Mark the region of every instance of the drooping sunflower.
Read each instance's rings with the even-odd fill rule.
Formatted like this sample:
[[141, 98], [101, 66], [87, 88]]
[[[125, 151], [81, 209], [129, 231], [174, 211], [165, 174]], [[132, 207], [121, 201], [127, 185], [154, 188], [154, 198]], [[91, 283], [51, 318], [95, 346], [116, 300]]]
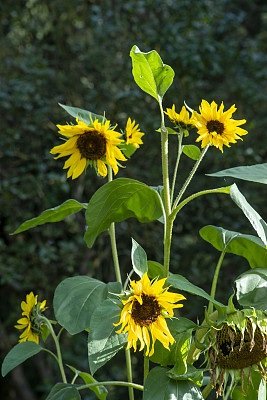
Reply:
[[139, 148], [141, 143], [142, 145], [143, 143], [140, 137], [144, 136], [144, 133], [140, 132], [139, 125], [140, 124], [136, 124], [135, 126], [135, 120], [131, 121], [131, 118], [128, 118], [126, 127], [125, 129], [126, 143], [129, 144], [131, 143], [135, 148]]
[[232, 114], [237, 110], [234, 104], [228, 110], [224, 112], [224, 105], [222, 101], [219, 110], [217, 104], [213, 101], [210, 105], [206, 100], [202, 100], [201, 105], [199, 108], [200, 114], [195, 111], [193, 113], [193, 117], [195, 120], [195, 126], [197, 127], [199, 136], [195, 142], [201, 142], [201, 148], [205, 147], [210, 144], [211, 144], [218, 148], [223, 152], [223, 145], [230, 147], [229, 143], [235, 143], [238, 139], [242, 140], [241, 136], [246, 135], [248, 132], [239, 126], [247, 122], [245, 119], [237, 120], [232, 119]]
[[23, 317], [16, 322], [20, 325], [15, 325], [15, 328], [20, 330], [24, 329], [24, 331], [19, 338], [19, 342], [32, 341], [39, 343], [40, 325], [37, 320], [37, 314], [42, 312], [46, 309], [45, 304], [46, 306], [46, 300], [40, 303], [37, 302], [38, 295], [34, 295], [32, 291], [31, 293], [26, 295], [26, 302], [24, 301], [21, 302], [22, 315]]
[[165, 319], [174, 316], [173, 308], [182, 308], [183, 304], [174, 304], [186, 298], [183, 295], [170, 292], [163, 287], [167, 278], [151, 282], [146, 272], [140, 281], [131, 281], [132, 289], [126, 300], [122, 300], [123, 306], [118, 323], [114, 324], [116, 326], [122, 325], [120, 329], [115, 333], [128, 332], [128, 340], [127, 349], [133, 347], [136, 352], [138, 339], [140, 342], [140, 352], [146, 345], [146, 355], [151, 356], [154, 352], [154, 344], [157, 339], [162, 343], [165, 348], [169, 349], [169, 344], [173, 344], [175, 341], [169, 330]]
[[63, 169], [69, 168], [67, 175], [68, 179], [71, 175], [73, 180], [74, 179], [81, 175], [88, 165], [93, 166], [98, 173], [104, 177], [107, 175], [107, 169], [106, 164], [111, 166], [116, 175], [118, 171], [118, 165], [117, 160], [126, 161], [126, 159], [120, 150], [117, 146], [124, 141], [118, 138], [122, 135], [114, 130], [114, 128], [110, 128], [110, 121], [106, 120], [103, 124], [96, 119], [89, 125], [82, 121], [76, 118], [77, 125], [57, 125], [60, 134], [68, 139], [63, 144], [53, 147], [50, 153], [55, 154], [59, 154], [55, 159], [62, 157], [69, 156], [64, 165]]
[[[249, 388], [250, 377], [252, 369], [258, 370], [266, 382], [267, 378], [266, 364], [267, 350], [267, 313], [260, 310], [250, 309], [243, 310], [234, 312], [228, 315], [227, 319], [213, 330], [210, 335], [211, 339], [210, 348], [208, 354], [208, 360], [211, 378], [211, 384], [214, 389], [218, 383], [217, 395], [223, 396], [226, 387], [229, 375], [232, 379], [241, 381], [241, 390], [244, 396]], [[245, 389], [244, 380], [244, 375], [246, 375], [247, 386]]]
[[195, 120], [193, 116], [189, 116], [189, 112], [187, 111], [185, 106], [183, 106], [180, 113], [175, 112], [175, 105], [173, 104], [172, 108], [167, 108], [164, 112], [173, 123], [178, 127], [183, 130], [189, 130], [195, 126]]

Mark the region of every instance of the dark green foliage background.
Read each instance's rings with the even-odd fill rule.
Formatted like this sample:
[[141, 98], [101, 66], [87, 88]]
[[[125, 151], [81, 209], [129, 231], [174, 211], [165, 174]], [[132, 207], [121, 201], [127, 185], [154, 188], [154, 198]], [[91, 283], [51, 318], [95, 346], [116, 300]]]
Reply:
[[[52, 301], [54, 288], [65, 277], [84, 273], [107, 282], [114, 279], [108, 234], [102, 234], [90, 250], [83, 241], [84, 217], [81, 213], [70, 217], [64, 222], [43, 226], [15, 236], [9, 236], [23, 221], [38, 215], [47, 208], [53, 207], [72, 197], [85, 203], [104, 181], [91, 170], [76, 181], [66, 180], [62, 159], [55, 161], [49, 153], [50, 148], [59, 143], [56, 124], [64, 124], [72, 119], [58, 106], [57, 102], [87, 109], [98, 114], [105, 112], [108, 119], [123, 129], [129, 116], [137, 121], [146, 134], [142, 148], [127, 162], [127, 168], [120, 170], [118, 176], [138, 179], [150, 185], [161, 184], [160, 169], [160, 135], [155, 132], [161, 121], [156, 101], [141, 91], [132, 78], [129, 52], [134, 43], [143, 51], [157, 50], [165, 63], [175, 70], [175, 81], [165, 97], [164, 109], [176, 103], [178, 111], [185, 100], [190, 107], [197, 108], [202, 98], [219, 103], [223, 100], [227, 109], [235, 103], [238, 109], [234, 116], [238, 119], [246, 118], [249, 135], [222, 154], [214, 148], [209, 151], [187, 193], [201, 189], [223, 186], [233, 183], [232, 179], [214, 179], [203, 174], [235, 166], [266, 162], [267, 88], [267, 8], [263, 1], [237, 0], [123, 0], [74, 1], [8, 0], [0, 4], [1, 32], [0, 44], [1, 170], [0, 186], [1, 190], [0, 215], [1, 352], [3, 357], [17, 341], [18, 333], [13, 327], [20, 313], [20, 301], [32, 290], [39, 295], [40, 300], [46, 298], [50, 307], [46, 313], [53, 319]], [[211, 277], [219, 254], [199, 237], [198, 230], [206, 224], [218, 225], [231, 230], [254, 234], [252, 227], [226, 195], [213, 195], [191, 202], [176, 222], [172, 249], [171, 270], [184, 275], [191, 281], [209, 292]], [[1, 385], [1, 398], [8, 400], [25, 399], [29, 400], [44, 399], [58, 372], [49, 356], [38, 355], [10, 374]], [[131, 236], [147, 251], [149, 259], [162, 262], [162, 225], [158, 223], [140, 225], [134, 220], [128, 220], [117, 225], [118, 248], [124, 279], [130, 268]], [[233, 279], [249, 267], [246, 261], [235, 256], [227, 255], [221, 273], [217, 299], [225, 303], [233, 290]], [[86, 358], [86, 336], [72, 337], [63, 334], [65, 361], [82, 370], [88, 370]], [[249, 183], [237, 182], [250, 203], [264, 216], [264, 185]], [[97, 379], [125, 379], [122, 354], [96, 375]], [[204, 302], [188, 295], [188, 300], [181, 312], [185, 316], [196, 321], [198, 315], [202, 320]], [[183, 182], [193, 164], [184, 157], [179, 183]], [[175, 137], [170, 137], [170, 168], [175, 162]], [[141, 378], [142, 361], [134, 356], [136, 382]], [[110, 399], [124, 398], [125, 391], [111, 389]], [[94, 394], [88, 394], [86, 399], [94, 398]]]

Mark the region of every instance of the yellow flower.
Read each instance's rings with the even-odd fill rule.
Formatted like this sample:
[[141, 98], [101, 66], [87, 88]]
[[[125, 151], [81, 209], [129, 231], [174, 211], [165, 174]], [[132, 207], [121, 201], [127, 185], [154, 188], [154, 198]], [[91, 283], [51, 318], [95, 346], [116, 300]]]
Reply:
[[25, 329], [23, 333], [20, 336], [19, 342], [32, 341], [36, 342], [38, 345], [39, 341], [40, 326], [36, 320], [36, 311], [42, 312], [46, 309], [45, 304], [46, 306], [46, 299], [42, 303], [38, 303], [37, 300], [38, 295], [34, 295], [32, 291], [31, 293], [26, 295], [26, 302], [22, 301], [21, 305], [22, 313], [23, 318], [21, 318], [16, 322], [20, 325], [15, 325], [15, 328], [20, 330]]
[[142, 145], [143, 143], [141, 137], [145, 134], [141, 132], [140, 133], [140, 129], [138, 129], [139, 124], [135, 125], [135, 120], [133, 120], [133, 123], [129, 117], [127, 123], [125, 130], [126, 139], [126, 143], [129, 144], [131, 143], [135, 148], [139, 148], [141, 143]]
[[239, 136], [247, 135], [247, 131], [238, 126], [246, 123], [246, 119], [238, 120], [232, 119], [232, 114], [237, 110], [234, 104], [231, 108], [224, 112], [224, 106], [222, 101], [220, 108], [217, 110], [217, 105], [214, 101], [210, 104], [203, 99], [200, 108], [200, 114], [194, 111], [193, 115], [199, 136], [196, 141], [201, 143], [202, 148], [210, 144], [212, 144], [223, 152], [223, 145], [230, 147], [229, 143], [236, 143], [236, 139], [243, 139]]
[[136, 352], [137, 341], [140, 340], [140, 352], [146, 345], [146, 355], [151, 356], [154, 352], [154, 344], [157, 338], [162, 343], [165, 348], [169, 349], [169, 344], [173, 344], [175, 341], [168, 328], [165, 318], [173, 317], [173, 309], [183, 307], [183, 304], [173, 304], [185, 298], [183, 295], [169, 292], [162, 288], [167, 278], [151, 282], [146, 272], [140, 281], [131, 281], [132, 291], [127, 300], [121, 300], [124, 306], [121, 313], [119, 322], [115, 326], [122, 324], [120, 329], [115, 333], [128, 332], [128, 340], [127, 349], [133, 347]]
[[93, 166], [100, 175], [104, 177], [107, 175], [107, 169], [106, 164], [111, 166], [116, 175], [118, 171], [118, 167], [117, 160], [126, 161], [126, 159], [120, 150], [116, 146], [124, 141], [118, 138], [122, 135], [114, 130], [114, 128], [110, 129], [110, 122], [108, 120], [104, 123], [99, 122], [97, 119], [91, 122], [90, 126], [76, 118], [77, 125], [57, 125], [59, 129], [60, 134], [68, 138], [64, 144], [53, 147], [50, 153], [55, 154], [60, 153], [55, 159], [62, 157], [69, 156], [64, 165], [63, 169], [69, 168], [67, 175], [68, 179], [71, 175], [73, 180], [74, 179], [81, 175], [88, 165]]
[[191, 116], [190, 118], [189, 116], [189, 112], [187, 111], [185, 106], [182, 107], [180, 114], [178, 114], [175, 110], [175, 105], [173, 104], [172, 108], [167, 108], [167, 111], [164, 111], [164, 112], [172, 122], [176, 125], [181, 129], [188, 130], [195, 126], [195, 119]]

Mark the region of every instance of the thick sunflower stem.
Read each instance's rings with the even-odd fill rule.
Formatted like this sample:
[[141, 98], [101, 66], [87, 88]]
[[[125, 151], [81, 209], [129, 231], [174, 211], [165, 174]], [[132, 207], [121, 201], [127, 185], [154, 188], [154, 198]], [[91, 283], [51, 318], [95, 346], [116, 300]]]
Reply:
[[[226, 252], [226, 248], [225, 247], [221, 254], [216, 267], [214, 275], [212, 284], [211, 293], [210, 295], [212, 299], [215, 299], [215, 296], [218, 279], [219, 274], [222, 263]], [[212, 314], [213, 310], [213, 305], [212, 301], [209, 301], [208, 310], [208, 315]]]
[[212, 390], [212, 386], [211, 383], [208, 383], [206, 387], [203, 389], [202, 394], [203, 399], [206, 399], [208, 395], [209, 395]]
[[147, 376], [149, 372], [149, 359], [144, 353], [144, 378], [143, 385], [145, 385], [145, 383]]
[[[131, 358], [130, 349], [126, 349], [125, 352], [126, 361], [127, 371], [127, 379], [129, 383], [133, 383], [132, 371]], [[134, 400], [134, 391], [132, 386], [129, 386], [128, 388], [129, 396], [129, 400]]]

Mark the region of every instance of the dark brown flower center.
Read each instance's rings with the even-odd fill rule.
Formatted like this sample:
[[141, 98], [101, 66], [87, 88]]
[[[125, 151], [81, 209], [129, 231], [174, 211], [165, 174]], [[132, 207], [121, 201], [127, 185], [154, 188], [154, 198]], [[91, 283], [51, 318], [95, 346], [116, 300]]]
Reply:
[[262, 333], [258, 326], [256, 329], [253, 336], [252, 326], [250, 320], [248, 320], [246, 329], [243, 338], [241, 333], [238, 329], [234, 330], [225, 323], [223, 327], [217, 334], [216, 339], [216, 346], [218, 350], [218, 353], [216, 357], [216, 364], [223, 369], [241, 369], [255, 364], [267, 357], [267, 336]]
[[143, 293], [142, 298], [143, 304], [141, 305], [136, 298], [133, 302], [132, 310], [131, 315], [135, 323], [141, 327], [150, 325], [151, 324], [156, 321], [161, 312], [161, 308], [157, 300], [154, 296], [147, 295]]
[[221, 135], [224, 131], [224, 124], [220, 122], [217, 120], [211, 120], [207, 122], [206, 126], [209, 132], [210, 133], [215, 131], [216, 133]]
[[78, 137], [77, 142], [77, 146], [82, 156], [88, 160], [89, 160], [93, 161], [102, 159], [105, 156], [106, 152], [106, 140], [105, 136], [97, 131], [93, 130], [94, 131], [88, 131]]

